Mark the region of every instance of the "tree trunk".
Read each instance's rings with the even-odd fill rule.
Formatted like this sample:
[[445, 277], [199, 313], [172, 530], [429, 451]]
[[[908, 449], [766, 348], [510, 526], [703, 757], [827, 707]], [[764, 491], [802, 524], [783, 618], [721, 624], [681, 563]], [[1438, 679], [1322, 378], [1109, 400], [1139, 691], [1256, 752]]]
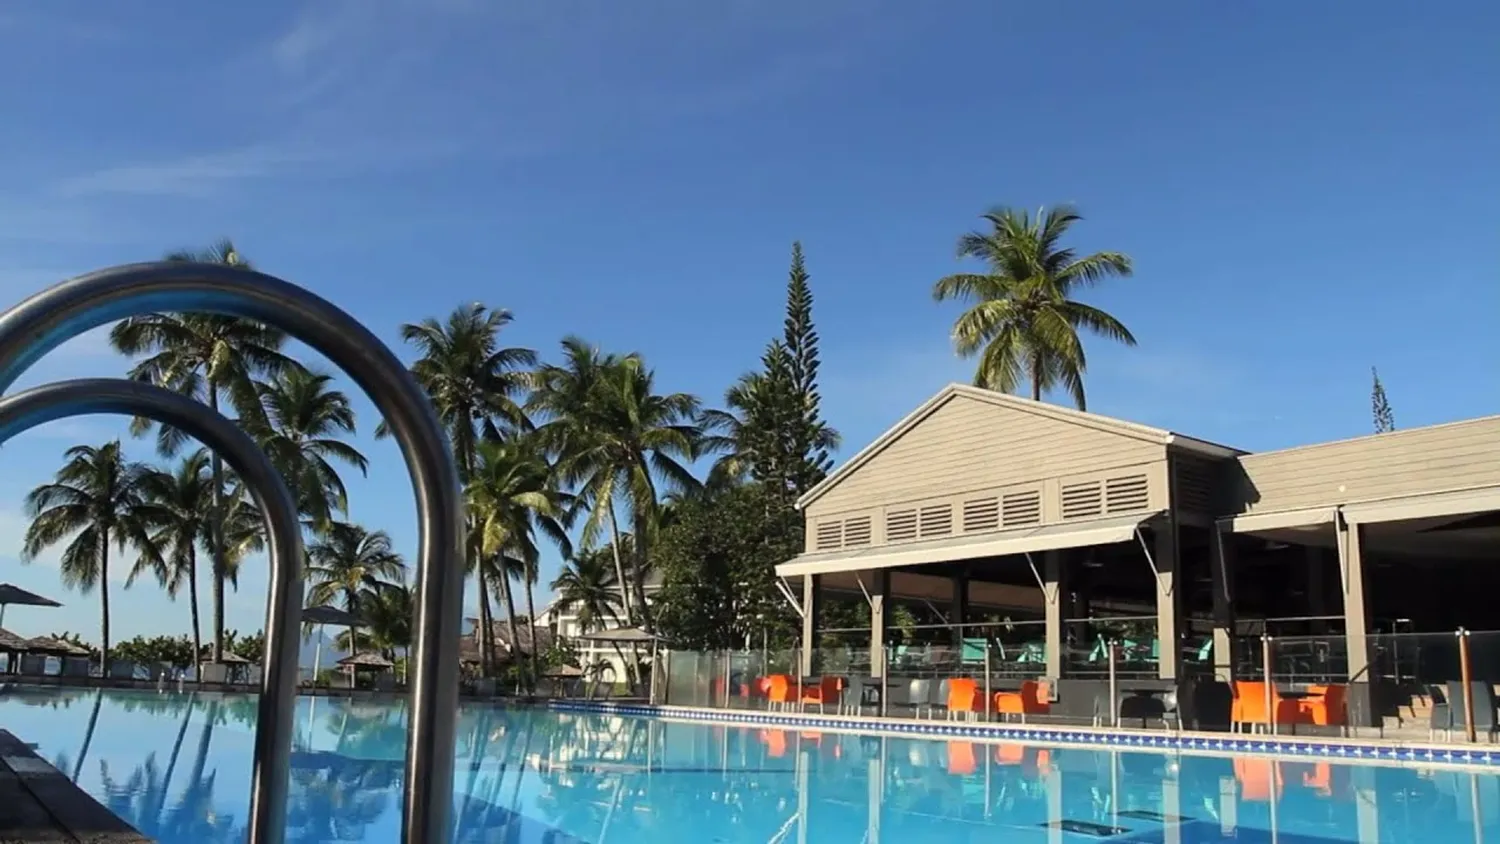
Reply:
[[647, 573], [647, 557], [648, 545], [647, 534], [650, 529], [647, 514], [638, 506], [633, 516], [633, 537], [631, 585], [634, 595], [633, 599], [639, 616], [639, 624], [644, 631], [652, 632], [654, 628], [649, 605], [644, 594], [644, 580]]
[[530, 690], [534, 694], [539, 683], [541, 675], [540, 646], [537, 630], [533, 583], [529, 572], [525, 572], [525, 596], [528, 613], [528, 622], [530, 630], [531, 646], [531, 662], [532, 670], [531, 675]]
[[519, 651], [519, 641], [517, 635], [515, 604], [514, 597], [511, 589], [509, 573], [504, 568], [504, 558], [502, 554], [496, 557], [499, 562], [499, 569], [497, 577], [507, 615], [507, 624], [511, 653], [518, 668], [523, 664]]
[[1039, 402], [1042, 400], [1043, 384], [1043, 366], [1041, 357], [1039, 356], [1033, 358], [1031, 369], [1032, 369], [1032, 399]]
[[201, 634], [200, 614], [197, 577], [196, 572], [196, 549], [188, 548], [189, 564], [190, 609], [194, 647], [193, 656], [193, 665], [195, 681], [201, 683], [201, 663], [203, 656]]
[[109, 556], [109, 530], [106, 528], [101, 531], [100, 546], [101, 563], [100, 570], [101, 619], [101, 675], [106, 678], [109, 676], [110, 652], [110, 615], [108, 570]]
[[495, 672], [495, 663], [493, 649], [493, 612], [490, 600], [490, 589], [487, 576], [482, 562], [476, 570], [480, 602], [479, 612], [481, 632], [478, 637], [480, 648], [481, 672], [485, 677], [493, 677]]
[[[227, 566], [225, 558], [224, 537], [223, 463], [217, 451], [212, 451], [210, 457], [212, 495], [209, 538], [212, 563], [212, 590], [213, 642], [212, 661], [217, 664], [221, 661], [224, 653], [225, 609], [224, 589]], [[210, 383], [208, 393], [208, 404], [217, 415], [219, 408], [217, 387]]]
[[634, 622], [634, 615], [632, 611], [629, 582], [626, 577], [620, 549], [621, 536], [619, 530], [618, 522], [612, 500], [605, 505], [608, 509], [611, 533], [611, 546], [618, 588], [620, 593], [625, 620], [625, 626], [632, 626]]

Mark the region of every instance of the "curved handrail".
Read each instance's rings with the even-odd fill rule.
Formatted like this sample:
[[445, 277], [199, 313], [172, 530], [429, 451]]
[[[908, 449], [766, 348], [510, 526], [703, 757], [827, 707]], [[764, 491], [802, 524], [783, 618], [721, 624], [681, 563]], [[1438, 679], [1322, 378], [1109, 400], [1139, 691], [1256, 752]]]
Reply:
[[462, 558], [463, 508], [456, 467], [444, 432], [427, 395], [391, 351], [357, 320], [317, 295], [275, 277], [244, 268], [183, 262], [159, 262], [116, 267], [73, 278], [29, 298], [0, 316], [0, 392], [9, 387], [25, 370], [57, 345], [88, 330], [116, 320], [156, 312], [208, 312], [252, 318], [282, 330], [315, 349], [348, 374], [371, 397], [403, 451], [417, 499], [419, 537], [415, 634], [402, 835], [404, 844], [437, 844], [448, 839], [452, 799], [463, 573]]
[[260, 509], [267, 526], [270, 579], [268, 617], [283, 622], [265, 627], [265, 666], [255, 742], [252, 788], [251, 836], [254, 841], [279, 844], [284, 838], [293, 715], [297, 676], [303, 546], [298, 509], [280, 474], [254, 441], [235, 424], [200, 402], [149, 384], [120, 379], [79, 379], [40, 386], [0, 398], [0, 443], [45, 422], [81, 415], [118, 414], [145, 417], [181, 430], [220, 454], [244, 481]]

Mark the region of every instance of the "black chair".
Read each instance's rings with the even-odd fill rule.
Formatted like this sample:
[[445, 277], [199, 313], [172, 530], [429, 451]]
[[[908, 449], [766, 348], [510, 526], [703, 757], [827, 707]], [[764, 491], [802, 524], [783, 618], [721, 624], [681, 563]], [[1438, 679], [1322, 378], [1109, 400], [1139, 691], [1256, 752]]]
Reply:
[[1429, 740], [1435, 740], [1436, 734], [1440, 731], [1444, 733], [1446, 740], [1453, 728], [1452, 714], [1444, 687], [1433, 685], [1428, 687], [1428, 691], [1431, 701], [1431, 710], [1429, 728]]

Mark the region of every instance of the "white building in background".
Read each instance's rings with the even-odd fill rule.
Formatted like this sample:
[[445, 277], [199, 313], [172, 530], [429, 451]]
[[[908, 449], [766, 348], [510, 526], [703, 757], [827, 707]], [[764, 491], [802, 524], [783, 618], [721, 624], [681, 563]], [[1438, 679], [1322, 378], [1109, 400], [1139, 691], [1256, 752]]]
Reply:
[[[603, 630], [620, 628], [624, 625], [616, 619], [606, 619], [593, 630], [584, 630], [575, 608], [559, 611], [559, 601], [555, 599], [537, 614], [537, 627], [547, 629], [559, 640], [568, 640], [579, 655], [579, 664], [585, 669], [602, 662], [608, 667], [602, 669], [601, 680], [608, 682], [623, 682], [627, 675], [619, 653], [613, 644], [578, 640], [578, 636]], [[647, 575], [643, 588], [648, 604], [661, 589], [661, 578], [656, 572]], [[627, 645], [620, 648], [628, 656], [631, 650]]]

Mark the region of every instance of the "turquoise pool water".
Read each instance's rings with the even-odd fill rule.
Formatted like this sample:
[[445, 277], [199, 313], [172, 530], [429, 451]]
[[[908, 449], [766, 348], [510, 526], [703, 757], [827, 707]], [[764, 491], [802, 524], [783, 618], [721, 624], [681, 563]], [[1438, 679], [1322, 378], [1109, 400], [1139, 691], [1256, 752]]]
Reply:
[[[455, 841], [530, 844], [710, 842], [716, 844], [966, 844], [970, 842], [1215, 842], [1303, 844], [1338, 842], [1500, 842], [1500, 777], [1490, 773], [1198, 756], [863, 737], [598, 715], [468, 706], [459, 711]], [[29, 743], [92, 794], [162, 844], [203, 844], [244, 841], [254, 710], [252, 698], [240, 696], [22, 689], [0, 694], [0, 725]], [[323, 699], [299, 701], [288, 842], [397, 842], [404, 733], [403, 706]]]

